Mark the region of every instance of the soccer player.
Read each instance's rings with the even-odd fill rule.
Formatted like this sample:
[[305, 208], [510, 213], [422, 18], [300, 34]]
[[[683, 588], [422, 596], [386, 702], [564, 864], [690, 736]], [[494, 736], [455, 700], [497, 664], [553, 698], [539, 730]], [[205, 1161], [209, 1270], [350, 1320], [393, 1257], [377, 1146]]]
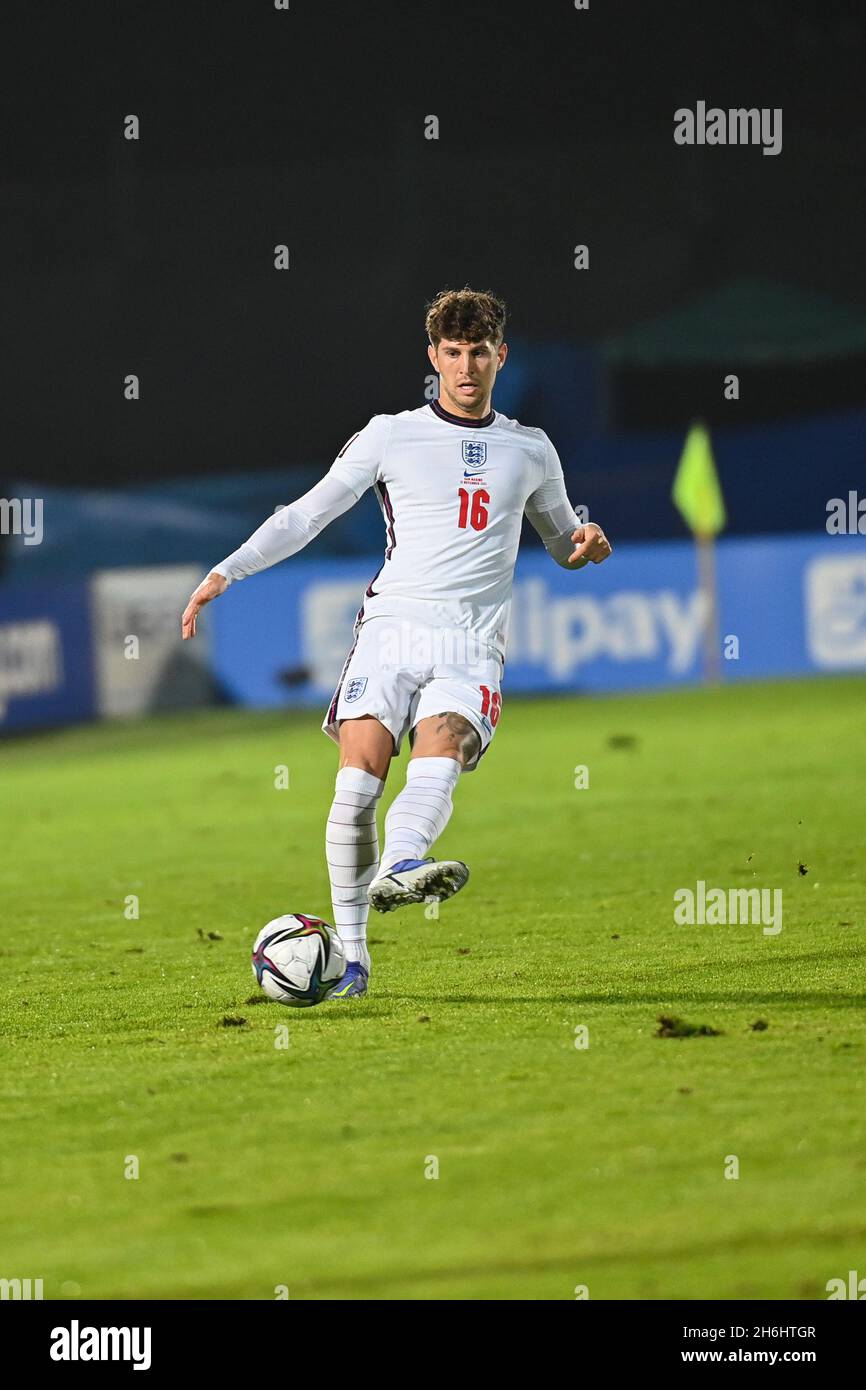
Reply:
[[[470, 871], [462, 860], [438, 861], [427, 855], [452, 815], [452, 794], [462, 772], [474, 771], [491, 742], [499, 717], [512, 582], [524, 513], [559, 566], [575, 570], [607, 559], [612, 549], [599, 525], [579, 522], [567, 496], [560, 459], [544, 431], [507, 418], [490, 405], [496, 377], [506, 362], [505, 307], [498, 297], [466, 288], [439, 294], [427, 311], [428, 356], [439, 377], [439, 398], [417, 409], [376, 416], [345, 444], [327, 474], [300, 499], [275, 513], [236, 551], [215, 567], [190, 598], [181, 623], [185, 640], [195, 635], [197, 612], [231, 584], [295, 554], [374, 486], [386, 531], [383, 563], [367, 587], [353, 626], [353, 641], [321, 728], [340, 746], [339, 769], [325, 836], [335, 926], [346, 950], [348, 969], [332, 998], [366, 994], [371, 967], [365, 936], [369, 906], [385, 912], [410, 903], [447, 899], [465, 885]], [[380, 857], [375, 813], [391, 763], [408, 732], [411, 749], [406, 782], [385, 817], [385, 843]]]

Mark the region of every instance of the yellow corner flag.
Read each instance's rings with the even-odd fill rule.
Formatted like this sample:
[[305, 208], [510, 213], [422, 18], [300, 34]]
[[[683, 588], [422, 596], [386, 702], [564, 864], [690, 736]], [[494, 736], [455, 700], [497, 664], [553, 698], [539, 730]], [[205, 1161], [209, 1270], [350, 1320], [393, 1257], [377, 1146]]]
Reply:
[[715, 465], [709, 433], [704, 425], [696, 424], [689, 430], [673, 484], [672, 499], [689, 527], [695, 535], [707, 537], [717, 535], [726, 525], [726, 513]]

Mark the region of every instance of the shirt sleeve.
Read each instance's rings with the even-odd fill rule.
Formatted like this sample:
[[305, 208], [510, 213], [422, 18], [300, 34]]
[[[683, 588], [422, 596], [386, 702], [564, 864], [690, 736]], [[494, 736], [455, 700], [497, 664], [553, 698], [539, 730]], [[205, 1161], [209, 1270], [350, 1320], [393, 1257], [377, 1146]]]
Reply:
[[377, 479], [390, 436], [392, 416], [378, 415], [373, 417], [363, 429], [351, 437], [343, 447], [331, 467], [328, 476], [338, 479], [353, 491], [357, 500]]
[[528, 499], [525, 506], [525, 515], [538, 534], [551, 557], [563, 568], [578, 569], [583, 567], [585, 560], [580, 560], [574, 564], [568, 564], [568, 557], [575, 548], [570, 536], [581, 524], [568, 498], [561, 462], [556, 450], [548, 437], [544, 434], [545, 452], [544, 475], [542, 481]]
[[297, 553], [319, 534], [322, 529], [354, 505], [376, 479], [390, 428], [388, 417], [377, 416], [347, 442], [325, 476], [306, 493], [288, 506], [279, 509], [260, 526], [246, 542], [211, 570], [225, 577], [229, 584], [265, 569]]

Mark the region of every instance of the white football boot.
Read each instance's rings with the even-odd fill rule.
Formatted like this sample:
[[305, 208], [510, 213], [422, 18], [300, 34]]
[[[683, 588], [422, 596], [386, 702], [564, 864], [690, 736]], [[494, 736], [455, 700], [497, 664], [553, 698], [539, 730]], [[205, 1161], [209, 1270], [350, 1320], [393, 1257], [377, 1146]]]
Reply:
[[391, 911], [403, 906], [433, 900], [442, 901], [456, 894], [465, 884], [469, 876], [469, 868], [461, 861], [439, 861], [429, 858], [424, 860], [407, 859], [399, 861], [380, 871], [370, 884], [368, 890], [368, 899], [372, 907], [381, 912]]

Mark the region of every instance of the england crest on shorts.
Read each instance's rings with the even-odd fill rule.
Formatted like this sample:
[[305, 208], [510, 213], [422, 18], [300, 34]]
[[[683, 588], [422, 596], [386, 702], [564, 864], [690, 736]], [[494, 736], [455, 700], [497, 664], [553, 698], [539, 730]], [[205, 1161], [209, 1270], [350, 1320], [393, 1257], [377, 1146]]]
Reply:
[[482, 468], [486, 465], [487, 447], [486, 441], [468, 440], [462, 440], [462, 457], [465, 464], [475, 472]]
[[354, 677], [348, 681], [345, 691], [344, 698], [346, 702], [353, 702], [360, 698], [363, 694], [367, 685], [368, 677]]

